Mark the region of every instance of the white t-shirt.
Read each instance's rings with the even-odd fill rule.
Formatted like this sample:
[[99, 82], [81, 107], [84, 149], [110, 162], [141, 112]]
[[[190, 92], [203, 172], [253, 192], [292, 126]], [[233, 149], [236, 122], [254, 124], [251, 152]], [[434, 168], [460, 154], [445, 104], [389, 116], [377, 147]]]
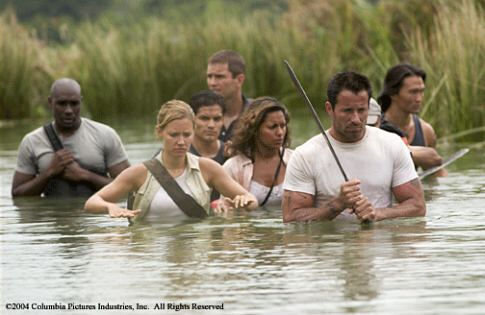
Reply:
[[[417, 177], [409, 150], [404, 143], [397, 135], [372, 127], [367, 126], [364, 137], [357, 143], [342, 143], [333, 138], [327, 130], [327, 134], [339, 160], [349, 179], [359, 179], [361, 191], [376, 208], [392, 206], [392, 188], [410, 181]], [[339, 194], [341, 184], [345, 181], [323, 135], [317, 135], [296, 149], [288, 164], [283, 188], [287, 190], [307, 193], [316, 196], [314, 206], [318, 207]]]

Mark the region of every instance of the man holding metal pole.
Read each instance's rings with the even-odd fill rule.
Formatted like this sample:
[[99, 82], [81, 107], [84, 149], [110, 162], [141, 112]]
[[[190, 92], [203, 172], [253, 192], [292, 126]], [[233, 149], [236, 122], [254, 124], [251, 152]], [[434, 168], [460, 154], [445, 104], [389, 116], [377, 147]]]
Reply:
[[[363, 75], [353, 72], [343, 72], [335, 75], [329, 83], [327, 91], [326, 111], [331, 118], [332, 126], [323, 134], [315, 136], [297, 148], [289, 162], [284, 184], [283, 207], [283, 222], [318, 220], [332, 220], [338, 217], [357, 217], [361, 222], [376, 221], [400, 217], [424, 216], [426, 211], [422, 188], [407, 147], [398, 136], [376, 128], [366, 127], [371, 89], [369, 80]], [[306, 95], [293, 72], [292, 79], [306, 98]], [[394, 196], [397, 204], [392, 206], [392, 196]], [[287, 64], [291, 75], [291, 67]], [[312, 107], [307, 97], [308, 104]]]

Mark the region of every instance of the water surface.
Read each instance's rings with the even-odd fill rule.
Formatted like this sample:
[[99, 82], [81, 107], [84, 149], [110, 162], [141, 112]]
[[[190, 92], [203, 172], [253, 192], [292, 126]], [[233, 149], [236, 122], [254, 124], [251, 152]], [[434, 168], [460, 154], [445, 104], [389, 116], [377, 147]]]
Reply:
[[[25, 123], [1, 128], [0, 159], [1, 314], [113, 314], [134, 313], [130, 310], [32, 310], [33, 303], [49, 305], [67, 305], [71, 303], [85, 305], [146, 305], [150, 310], [136, 310], [141, 314], [177, 313], [173, 310], [155, 310], [162, 303], [182, 306], [191, 304], [224, 306], [224, 310], [180, 310], [177, 314], [324, 314], [328, 313], [393, 314], [482, 314], [485, 307], [485, 186], [483, 150], [478, 147], [449, 167], [449, 177], [424, 182], [428, 211], [426, 218], [399, 219], [367, 225], [344, 222], [315, 222], [308, 224], [282, 224], [280, 209], [258, 210], [251, 213], [237, 212], [204, 220], [129, 227], [126, 220], [88, 214], [81, 211], [83, 200], [45, 200], [38, 198], [21, 198], [14, 202], [10, 197], [10, 188], [18, 143], [23, 135], [37, 124]], [[124, 124], [115, 125], [126, 145], [131, 162], [135, 163], [150, 157], [157, 147], [150, 124], [132, 122], [127, 129]], [[31, 310], [6, 310], [6, 303], [30, 303]], [[469, 144], [441, 147], [442, 153], [449, 154]], [[308, 133], [298, 132], [295, 144], [301, 143]]]

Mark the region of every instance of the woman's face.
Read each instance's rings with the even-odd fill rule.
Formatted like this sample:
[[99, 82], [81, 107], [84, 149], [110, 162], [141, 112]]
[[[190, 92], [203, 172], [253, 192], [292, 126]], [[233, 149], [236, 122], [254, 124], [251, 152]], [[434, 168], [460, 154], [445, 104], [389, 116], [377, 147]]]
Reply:
[[275, 111], [267, 114], [263, 122], [259, 128], [259, 137], [258, 142], [265, 147], [269, 149], [279, 149], [283, 145], [285, 136], [287, 131], [287, 124], [284, 113], [281, 111]]
[[193, 136], [193, 123], [191, 119], [186, 118], [175, 120], [167, 124], [163, 129], [159, 131], [159, 136], [161, 137], [164, 144], [164, 151], [169, 154], [175, 156], [184, 156], [188, 150], [192, 142]]

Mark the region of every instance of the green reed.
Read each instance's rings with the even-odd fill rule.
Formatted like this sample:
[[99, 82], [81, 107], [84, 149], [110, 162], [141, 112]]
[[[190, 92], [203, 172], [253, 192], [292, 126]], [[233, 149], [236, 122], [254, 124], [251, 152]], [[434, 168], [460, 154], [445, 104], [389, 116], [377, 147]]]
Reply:
[[485, 125], [485, 85], [483, 81], [485, 77], [485, 11], [472, 1], [466, 0], [455, 4], [442, 7], [435, 20], [434, 32], [428, 38], [424, 38], [418, 30], [409, 37], [409, 50], [414, 60], [424, 68], [429, 75], [428, 86], [428, 101], [422, 111], [439, 132], [447, 134]]
[[0, 16], [0, 119], [12, 119], [39, 115], [38, 111], [33, 105], [42, 103], [43, 95], [39, 93], [39, 87], [47, 87], [45, 84], [46, 68], [42, 66], [44, 47], [18, 23], [13, 13], [9, 11]]
[[[45, 87], [29, 81], [29, 77], [39, 72], [38, 68], [49, 69], [49, 78], [71, 76], [79, 80], [83, 89], [85, 107], [91, 116], [97, 119], [116, 117], [154, 117], [161, 103], [173, 98], [187, 100], [193, 93], [206, 88], [205, 77], [207, 58], [219, 49], [235, 49], [244, 56], [247, 66], [244, 93], [251, 97], [270, 95], [279, 98], [295, 113], [306, 113], [303, 103], [293, 86], [282, 62], [286, 59], [292, 64], [308, 94], [322, 115], [327, 83], [332, 75], [341, 70], [356, 70], [369, 76], [374, 88], [374, 96], [378, 95], [385, 72], [391, 66], [402, 61], [414, 63], [424, 68], [428, 74], [427, 102], [422, 112], [424, 118], [434, 123], [439, 135], [483, 125], [483, 87], [481, 83], [484, 73], [484, 22], [483, 9], [473, 0], [420, 2], [416, 0], [400, 2], [383, 0], [374, 5], [364, 1], [289, 1], [287, 12], [252, 11], [243, 15], [233, 12], [223, 1], [211, 1], [204, 12], [195, 16], [179, 16], [168, 20], [152, 17], [146, 17], [120, 22], [106, 18], [83, 24], [70, 31], [72, 40], [68, 47], [39, 46], [36, 38], [26, 37], [25, 44], [30, 47], [6, 54], [7, 64], [15, 64], [14, 59], [25, 58], [25, 67], [18, 63], [16, 72], [24, 75], [12, 81], [13, 91], [27, 90], [22, 95], [26, 104], [38, 101], [33, 96], [46, 94]], [[5, 105], [20, 95], [13, 93], [5, 100], [1, 98], [0, 114], [5, 118]], [[21, 57], [32, 50], [44, 57]], [[26, 117], [29, 113], [19, 112], [8, 117]], [[2, 35], [0, 46], [11, 49]], [[0, 22], [0, 31], [8, 25], [3, 18]]]

